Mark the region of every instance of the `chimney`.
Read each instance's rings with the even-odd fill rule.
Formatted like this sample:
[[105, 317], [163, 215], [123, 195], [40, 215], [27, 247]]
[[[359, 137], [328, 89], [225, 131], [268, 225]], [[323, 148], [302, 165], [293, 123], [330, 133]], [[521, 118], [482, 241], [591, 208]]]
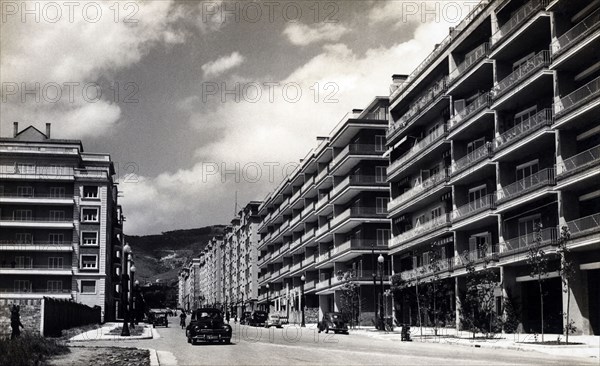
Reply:
[[13, 122], [13, 137], [16, 137], [18, 133], [18, 122]]
[[399, 84], [397, 85], [404, 83], [405, 81], [408, 77], [408, 75], [402, 74], [395, 74], [393, 75], [392, 76], [392, 81], [394, 85]]
[[51, 123], [46, 123], [46, 135], [47, 139], [50, 139], [51, 135], [50, 136], [51, 130]]

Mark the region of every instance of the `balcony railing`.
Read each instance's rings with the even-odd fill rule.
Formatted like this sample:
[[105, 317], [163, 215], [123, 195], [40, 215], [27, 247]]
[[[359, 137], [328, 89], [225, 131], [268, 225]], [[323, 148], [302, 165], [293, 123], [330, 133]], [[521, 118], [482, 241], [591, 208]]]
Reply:
[[567, 222], [566, 225], [568, 226], [571, 237], [586, 235], [591, 233], [600, 231], [600, 212], [595, 214], [591, 215], [574, 220]]
[[73, 219], [69, 219], [65, 218], [58, 219], [53, 217], [19, 217], [9, 216], [7, 217], [2, 217], [1, 216], [0, 221], [25, 222], [38, 222], [61, 223], [73, 223]]
[[538, 53], [527, 60], [510, 74], [496, 85], [493, 90], [493, 95], [495, 99], [503, 95], [512, 89], [516, 85], [535, 73], [537, 71], [549, 65], [551, 59], [549, 51], [543, 50]]
[[301, 214], [299, 214], [292, 218], [292, 220], [290, 222], [290, 227], [294, 227], [300, 220], [301, 218]]
[[555, 168], [547, 168], [524, 178], [518, 181], [508, 185], [497, 192], [497, 199], [498, 203], [510, 200], [543, 186], [548, 185], [553, 185], [555, 182]]
[[315, 202], [313, 202], [309, 204], [302, 210], [301, 215], [301, 217], [304, 218], [311, 212], [314, 210], [315, 206]]
[[311, 281], [307, 281], [304, 285], [304, 289], [305, 291], [310, 290], [314, 288], [315, 288], [317, 282], [315, 281], [317, 280], [313, 280]]
[[490, 194], [485, 196], [478, 199], [472, 201], [458, 208], [452, 212], [452, 221], [455, 222], [467, 218], [485, 210], [490, 209], [494, 209], [496, 202], [496, 194]]
[[0, 293], [4, 293], [25, 294], [50, 294], [48, 295], [57, 294], [69, 294], [71, 293], [71, 289], [24, 289], [4, 288], [0, 288]]
[[15, 240], [0, 240], [0, 245], [16, 245], [25, 247], [32, 246], [62, 246], [69, 245], [73, 244], [69, 241], [70, 242], [64, 241], [37, 241], [37, 240], [30, 242], [26, 242]]
[[324, 195], [317, 201], [317, 202], [315, 206], [315, 211], [317, 211], [319, 210], [329, 202], [330, 198], [330, 194], [328, 193]]
[[405, 165], [409, 161], [422, 152], [426, 149], [442, 139], [445, 135], [447, 131], [448, 127], [445, 123], [444, 125], [440, 125], [428, 135], [411, 147], [407, 152], [392, 163], [387, 169], [388, 175], [399, 167]]
[[306, 257], [302, 262], [302, 267], [305, 267], [315, 262], [316, 257], [313, 253], [313, 255]]
[[315, 235], [315, 229], [313, 228], [309, 230], [301, 237], [302, 242], [305, 242], [310, 239], [314, 237]]
[[591, 99], [600, 96], [600, 77], [598, 77], [566, 96], [560, 99], [560, 103], [555, 103], [555, 116], [561, 116], [574, 109], [586, 103]]
[[304, 184], [303, 184], [301, 188], [301, 192], [303, 193], [307, 191], [309, 187], [313, 185], [315, 181], [315, 176], [311, 176], [313, 177], [308, 178]]
[[390, 127], [387, 136], [391, 136], [395, 131], [395, 130], [402, 129], [410, 124], [414, 118], [420, 114], [424, 110], [430, 106], [432, 101], [433, 101], [438, 97], [444, 94], [447, 89], [447, 78], [445, 77], [436, 82], [427, 90], [414, 100], [417, 100], [411, 105], [406, 113], [392, 125]]
[[[536, 244], [536, 239], [537, 233], [532, 233], [513, 238], [505, 241], [500, 247], [503, 247], [502, 252], [503, 253], [522, 250], [532, 245]], [[551, 228], [542, 229], [540, 233], [541, 235], [541, 244], [543, 245], [556, 243], [557, 239], [557, 228], [553, 227], [549, 227]]]
[[452, 28], [450, 32], [435, 48], [413, 71], [404, 82], [403, 84], [392, 86], [390, 90], [390, 101], [392, 100], [414, 82], [425, 69], [431, 65], [433, 61], [437, 59], [445, 50], [448, 45], [485, 9], [490, 2], [490, 0], [483, 0], [478, 3], [456, 27]]
[[315, 182], [319, 182], [325, 178], [329, 173], [329, 166], [328, 166], [319, 173], [316, 178]]
[[316, 263], [321, 263], [327, 261], [331, 256], [331, 251], [329, 250], [319, 254], [316, 258]]
[[331, 278], [326, 278], [328, 279], [323, 279], [316, 283], [316, 288], [319, 289], [325, 288], [330, 286], [331, 284]]
[[317, 237], [324, 234], [328, 231], [329, 231], [330, 227], [330, 222], [328, 222], [322, 226], [319, 227], [316, 231], [315, 236]]
[[301, 193], [301, 189], [299, 189], [291, 196], [290, 201], [290, 203], [293, 203], [300, 198]]
[[449, 79], [450, 83], [454, 82], [458, 77], [464, 74], [472, 68], [476, 64], [487, 56], [489, 52], [489, 43], [485, 42], [476, 48], [465, 55], [465, 59], [449, 74]]
[[30, 270], [32, 269], [37, 270], [60, 271], [71, 270], [72, 268], [71, 263], [65, 263], [59, 267], [51, 267], [47, 264], [37, 264], [31, 265], [27, 264], [23, 265], [17, 265], [13, 266], [9, 264], [0, 265], [0, 269], [17, 270]]
[[335, 227], [336, 226], [342, 222], [350, 218], [351, 216], [351, 209], [349, 208], [337, 215], [331, 220], [331, 227]]
[[446, 226], [450, 223], [450, 218], [448, 214], [445, 214], [430, 220], [420, 223], [416, 224], [414, 228], [411, 229], [397, 235], [392, 238], [390, 246], [396, 246], [405, 242], [411, 241], [416, 238]]
[[581, 40], [582, 40], [600, 27], [600, 8], [593, 12], [583, 20], [551, 43], [552, 54], [555, 57], [569, 49]]
[[449, 123], [449, 129], [451, 130], [455, 128], [463, 123], [468, 120], [479, 112], [483, 110], [491, 105], [492, 99], [490, 93], [486, 92], [480, 96], [462, 110], [458, 111], [450, 118]]
[[385, 218], [387, 215], [387, 207], [382, 207], [360, 206], [351, 207], [350, 212], [350, 216], [354, 218], [355, 217], [359, 217], [357, 218], [364, 217]]
[[389, 208], [396, 207], [409, 201], [416, 197], [418, 195], [427, 190], [433, 189], [436, 186], [447, 180], [447, 174], [445, 170], [444, 170], [430, 177], [421, 183], [412, 187], [407, 191], [403, 193], [390, 202], [388, 205]]
[[530, 1], [517, 10], [507, 22], [501, 26], [499, 30], [492, 35], [491, 39], [492, 47], [496, 46], [502, 40], [512, 33], [539, 11], [544, 9], [548, 2], [548, 0], [530, 0]]
[[294, 249], [298, 247], [302, 244], [302, 238], [299, 238], [297, 239], [293, 242], [290, 244], [290, 249]]
[[495, 139], [495, 146], [496, 150], [502, 149], [510, 145], [528, 135], [544, 127], [553, 125], [553, 112], [551, 108], [542, 110], [533, 116], [524, 121], [521, 122], [505, 132]]
[[594, 147], [569, 158], [563, 160], [562, 164], [558, 164], [559, 169], [559, 176], [567, 175], [595, 165], [600, 163], [600, 145]]
[[294, 272], [298, 270], [302, 267], [302, 263], [300, 262], [295, 264], [290, 267], [289, 272]]
[[451, 166], [451, 175], [453, 176], [463, 171], [481, 161], [492, 156], [493, 152], [492, 143], [488, 142], [473, 151], [469, 153], [465, 156], [455, 161]]
[[72, 199], [74, 195], [58, 194], [45, 194], [39, 193], [25, 194], [21, 194], [5, 192], [4, 193], [0, 193], [0, 198], [15, 198], [34, 199], [38, 198], [49, 199]]

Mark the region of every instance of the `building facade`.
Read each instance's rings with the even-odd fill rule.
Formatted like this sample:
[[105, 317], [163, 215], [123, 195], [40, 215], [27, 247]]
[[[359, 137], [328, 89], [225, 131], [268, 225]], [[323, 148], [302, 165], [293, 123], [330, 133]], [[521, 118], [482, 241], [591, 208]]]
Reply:
[[[593, 1], [499, 0], [481, 2], [435, 49], [410, 75], [395, 75], [390, 98], [390, 124], [386, 139], [390, 150], [390, 164], [387, 171], [392, 199], [388, 206], [392, 227], [390, 250], [394, 272], [407, 282], [427, 281], [435, 275], [447, 284], [448, 323], [461, 327], [460, 312], [466, 284], [466, 264], [474, 263], [479, 271], [485, 262], [492, 267], [499, 285], [495, 290], [495, 311], [502, 314], [504, 299], [510, 298], [519, 307], [522, 329], [526, 332], [541, 332], [539, 290], [527, 263], [527, 253], [539, 234], [545, 251], [554, 254], [562, 226], [568, 227], [572, 236], [568, 242], [576, 267], [576, 275], [566, 293], [559, 276], [560, 261], [558, 256], [552, 255], [544, 285], [544, 331], [562, 333], [567, 300], [570, 295], [570, 313], [579, 333], [600, 335], [600, 250], [600, 168], [600, 106], [600, 3]], [[401, 321], [416, 324], [416, 304], [408, 302], [397, 308]], [[436, 258], [438, 269], [431, 266], [432, 258]]]
[[[389, 263], [378, 273], [376, 259], [381, 253], [387, 257], [390, 224], [386, 214], [389, 197], [389, 187], [386, 181], [387, 156], [385, 135], [388, 123], [388, 97], [378, 97], [364, 110], [354, 110], [343, 118], [327, 137], [319, 138], [319, 145], [304, 158], [296, 170], [269, 195], [259, 209], [261, 220], [259, 228], [259, 278], [260, 288], [259, 303], [293, 322], [300, 322], [300, 310], [305, 307], [309, 312], [309, 320], [314, 321], [325, 312], [346, 311], [341, 291], [346, 281], [339, 276], [345, 273], [351, 274], [348, 278], [358, 285], [358, 297], [355, 303], [357, 320], [370, 324], [377, 305], [374, 301], [382, 275], [387, 286], [391, 267]], [[372, 283], [377, 275], [377, 287]]]
[[84, 152], [81, 141], [53, 139], [50, 135], [50, 123], [43, 133], [31, 126], [20, 132], [15, 121], [13, 138], [0, 138], [0, 298], [23, 299], [50, 297], [69, 299], [91, 306], [102, 307], [103, 320], [112, 320], [116, 318], [119, 296], [118, 290], [122, 233], [122, 213], [117, 201], [118, 192], [113, 177], [115, 170], [109, 155]]

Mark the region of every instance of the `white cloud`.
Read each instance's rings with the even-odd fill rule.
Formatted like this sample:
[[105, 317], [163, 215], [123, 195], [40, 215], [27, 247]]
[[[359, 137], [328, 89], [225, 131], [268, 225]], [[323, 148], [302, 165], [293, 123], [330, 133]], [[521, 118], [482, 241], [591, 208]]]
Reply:
[[231, 69], [236, 67], [242, 64], [245, 59], [240, 53], [236, 51], [231, 54], [231, 55], [218, 58], [217, 60], [211, 61], [201, 66], [205, 77], [212, 77], [220, 75]]
[[349, 32], [348, 28], [341, 24], [329, 23], [324, 23], [315, 27], [311, 27], [305, 24], [295, 23], [289, 23], [282, 33], [287, 36], [289, 41], [294, 45], [305, 46], [313, 43], [325, 41], [337, 41], [345, 34]]
[[[2, 70], [0, 81], [5, 85], [19, 85], [15, 95], [3, 95], [3, 112], [0, 118], [1, 130], [10, 131], [9, 124], [13, 121], [21, 121], [41, 126], [48, 121], [63, 124], [69, 129], [61, 129], [61, 135], [83, 137], [108, 133], [121, 116], [119, 104], [121, 98], [115, 101], [109, 90], [104, 89], [102, 98], [84, 98], [83, 85], [98, 82], [101, 77], [111, 83], [117, 82], [123, 85], [131, 80], [109, 80], [114, 73], [137, 63], [157, 44], [171, 45], [184, 42], [184, 35], [172, 26], [183, 13], [177, 11], [173, 1], [133, 2], [135, 8], [120, 6], [120, 17], [116, 22], [113, 4], [106, 2], [88, 2], [92, 9], [100, 5], [102, 10], [96, 22], [87, 21], [82, 10], [86, 4], [77, 1], [71, 22], [69, 18], [69, 9], [60, 3], [62, 15], [57, 22], [50, 22], [53, 13], [41, 12], [40, 22], [35, 22], [33, 16], [28, 17], [29, 21], [22, 22], [19, 13], [7, 17], [0, 26], [3, 36], [0, 40], [2, 55], [0, 66]], [[45, 97], [44, 88], [55, 83], [61, 86], [62, 98], [52, 101]], [[38, 101], [30, 95], [22, 102], [23, 87], [34, 90], [39, 84]], [[71, 98], [65, 83], [78, 83]], [[125, 23], [125, 17], [130, 15], [137, 23]], [[90, 10], [87, 14], [93, 17], [94, 11]]]

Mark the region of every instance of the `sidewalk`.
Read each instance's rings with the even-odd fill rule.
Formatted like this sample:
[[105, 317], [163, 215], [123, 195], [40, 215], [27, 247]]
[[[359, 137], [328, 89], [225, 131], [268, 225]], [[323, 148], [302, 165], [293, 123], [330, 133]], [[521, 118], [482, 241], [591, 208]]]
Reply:
[[140, 324], [136, 325], [136, 329], [142, 327], [143, 329], [141, 334], [139, 335], [125, 337], [118, 335], [113, 334], [109, 334], [113, 329], [120, 327], [123, 323], [105, 323], [102, 327], [85, 332], [77, 335], [69, 339], [69, 341], [77, 342], [78, 341], [110, 340], [124, 340], [147, 339], [153, 339], [152, 325]]

